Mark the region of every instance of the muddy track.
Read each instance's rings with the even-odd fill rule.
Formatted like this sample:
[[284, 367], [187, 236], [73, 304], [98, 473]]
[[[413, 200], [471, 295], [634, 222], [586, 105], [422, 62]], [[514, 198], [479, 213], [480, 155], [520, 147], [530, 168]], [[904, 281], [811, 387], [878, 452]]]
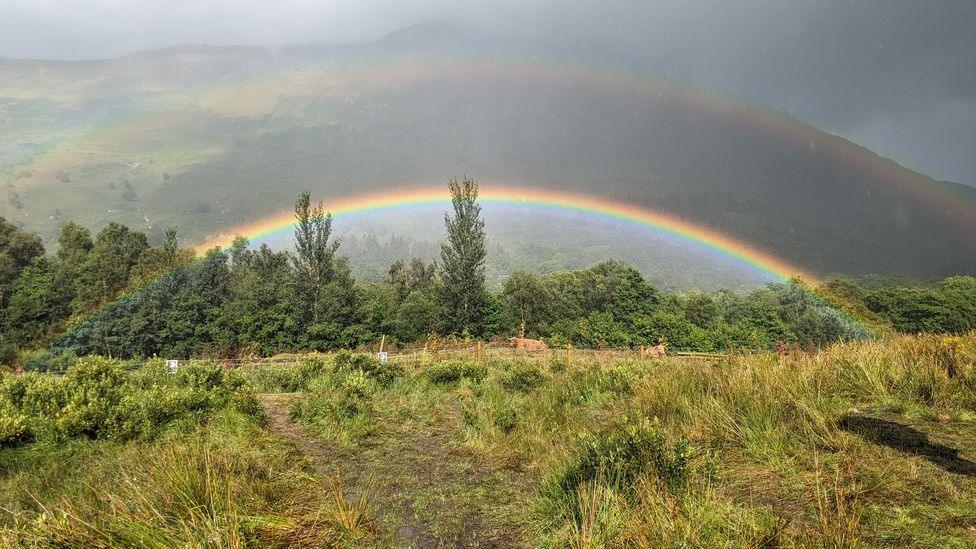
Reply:
[[314, 469], [321, 474], [329, 471], [327, 467], [330, 454], [326, 445], [308, 432], [302, 427], [290, 419], [290, 404], [299, 397], [295, 394], [264, 394], [259, 396], [268, 418], [268, 426], [269, 430], [285, 437], [295, 444], [297, 448], [311, 463]]
[[482, 509], [470, 504], [468, 494], [498, 487], [499, 478], [475, 463], [450, 443], [450, 436], [459, 418], [459, 410], [454, 402], [446, 404], [442, 420], [425, 428], [404, 428], [393, 418], [385, 418], [391, 435], [378, 442], [355, 450], [341, 449], [318, 438], [290, 419], [290, 405], [299, 396], [292, 394], [267, 394], [259, 396], [268, 417], [268, 428], [290, 440], [320, 474], [331, 474], [338, 470], [346, 484], [347, 495], [356, 495], [364, 488], [373, 493], [381, 525], [391, 530], [390, 541], [397, 547], [525, 547], [517, 527], [508, 527], [495, 518], [486, 516]]

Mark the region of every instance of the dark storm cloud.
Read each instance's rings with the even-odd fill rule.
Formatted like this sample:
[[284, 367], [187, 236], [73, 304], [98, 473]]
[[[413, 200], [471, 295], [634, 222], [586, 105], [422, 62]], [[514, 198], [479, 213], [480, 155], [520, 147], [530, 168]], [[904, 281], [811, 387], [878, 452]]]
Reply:
[[613, 0], [591, 8], [579, 3], [575, 9], [550, 9], [555, 22], [546, 28], [549, 36], [585, 49], [604, 49], [644, 60], [649, 70], [696, 83], [716, 91], [746, 97], [794, 114], [825, 129], [843, 135], [936, 177], [976, 184], [976, 82], [976, 3], [969, 0], [934, 0], [806, 1], [666, 2], [648, 3]]
[[6, 0], [0, 3], [0, 53], [12, 56], [68, 58], [111, 56], [178, 43], [253, 44], [335, 43], [373, 40], [396, 28], [431, 19], [464, 22], [508, 40], [625, 58], [654, 72], [728, 94], [750, 98], [798, 116], [821, 127], [849, 137], [935, 177], [976, 183], [976, 58], [976, 4], [970, 0], [895, 0], [727, 1], [545, 0], [452, 2], [444, 0], [362, 0], [355, 2], [296, 0], [257, 2], [253, 0], [148, 0], [144, 1]]

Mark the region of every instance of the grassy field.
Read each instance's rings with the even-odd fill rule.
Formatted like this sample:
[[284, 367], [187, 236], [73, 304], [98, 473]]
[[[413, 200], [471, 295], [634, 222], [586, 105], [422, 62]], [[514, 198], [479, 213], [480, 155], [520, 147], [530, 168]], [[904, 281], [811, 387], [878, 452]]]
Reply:
[[813, 356], [752, 355], [692, 361], [675, 357], [642, 361], [621, 354], [529, 355], [495, 352], [476, 360], [469, 351], [396, 357], [386, 366], [358, 354], [310, 355], [285, 364], [249, 365], [229, 373], [206, 363], [190, 364], [173, 377], [155, 361], [131, 370], [107, 360], [89, 358], [63, 377], [2, 375], [0, 396], [0, 541], [12, 546], [540, 546], [544, 547], [775, 546], [974, 546], [976, 536], [976, 333], [960, 337], [917, 336], [831, 347]]

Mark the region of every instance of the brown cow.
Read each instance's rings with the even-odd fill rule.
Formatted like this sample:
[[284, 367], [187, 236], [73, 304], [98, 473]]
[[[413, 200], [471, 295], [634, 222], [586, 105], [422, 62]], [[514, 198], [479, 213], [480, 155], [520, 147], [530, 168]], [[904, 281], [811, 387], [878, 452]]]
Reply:
[[516, 337], [511, 337], [507, 340], [510, 346], [516, 349], [535, 350], [544, 350], [548, 348], [544, 341], [535, 339]]
[[653, 358], [663, 357], [666, 353], [666, 348], [664, 344], [659, 344], [657, 345], [648, 347], [645, 352], [646, 356]]

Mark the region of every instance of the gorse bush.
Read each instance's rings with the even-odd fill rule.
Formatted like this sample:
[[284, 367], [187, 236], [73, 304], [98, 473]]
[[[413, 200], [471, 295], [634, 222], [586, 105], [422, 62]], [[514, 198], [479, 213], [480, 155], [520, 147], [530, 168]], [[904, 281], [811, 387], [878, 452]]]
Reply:
[[383, 386], [387, 386], [405, 374], [402, 367], [392, 363], [383, 364], [371, 356], [341, 351], [331, 357], [317, 352], [303, 356], [293, 365], [266, 364], [248, 368], [247, 375], [248, 379], [255, 389], [261, 392], [280, 392], [293, 393], [307, 390], [317, 378], [325, 376], [341, 380], [350, 373], [359, 372]]
[[78, 361], [68, 369], [63, 377], [35, 374], [0, 376], [0, 444], [17, 444], [37, 438], [59, 439], [74, 437], [122, 440], [156, 436], [169, 422], [184, 416], [201, 417], [214, 410], [230, 406], [247, 413], [257, 413], [257, 402], [246, 388], [242, 378], [229, 374], [217, 363], [191, 362], [182, 366], [175, 375], [169, 373], [161, 361], [151, 361], [134, 372], [125, 372], [118, 361], [99, 357], [90, 357]]
[[332, 367], [326, 356], [318, 353], [301, 356], [295, 364], [261, 364], [247, 368], [246, 375], [252, 386], [258, 391], [263, 392], [286, 393], [299, 392], [307, 389], [311, 380], [331, 371]]

